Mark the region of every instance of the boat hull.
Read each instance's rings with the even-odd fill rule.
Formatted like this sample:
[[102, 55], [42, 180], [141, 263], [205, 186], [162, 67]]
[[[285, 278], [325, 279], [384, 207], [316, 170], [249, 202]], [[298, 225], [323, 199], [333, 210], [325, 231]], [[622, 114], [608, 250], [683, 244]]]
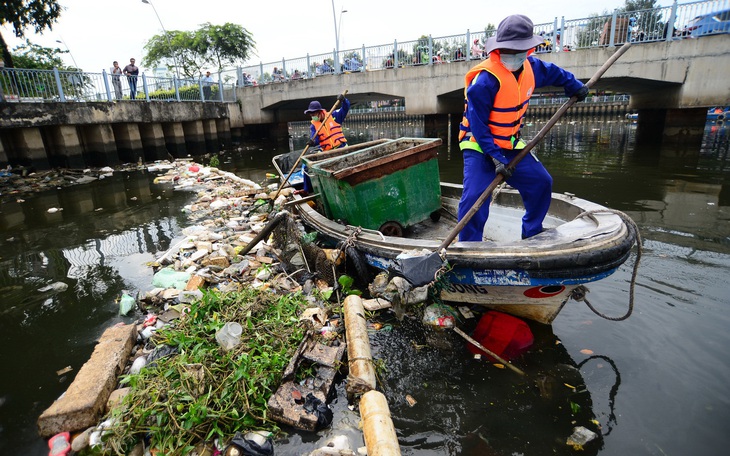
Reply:
[[[503, 189], [494, 197], [485, 231], [491, 238], [482, 242], [454, 242], [443, 253], [449, 267], [439, 282], [440, 295], [443, 301], [479, 305], [503, 311], [516, 316], [548, 324], [553, 321], [577, 287], [610, 276], [628, 258], [636, 239], [633, 229], [617, 214], [600, 205], [565, 194], [553, 194], [550, 210], [545, 221], [546, 231], [526, 240], [520, 238], [521, 219], [524, 211], [519, 193], [513, 189]], [[364, 261], [375, 269], [386, 271], [393, 269], [400, 254], [428, 254], [436, 251], [441, 242], [456, 224], [456, 214], [462, 186], [454, 184], [441, 183], [442, 216], [440, 221], [426, 220], [402, 236], [388, 236], [378, 231], [342, 224], [329, 219], [314, 207], [307, 204], [295, 205], [303, 222], [318, 233], [320, 240], [333, 245], [346, 241], [355, 247]]]

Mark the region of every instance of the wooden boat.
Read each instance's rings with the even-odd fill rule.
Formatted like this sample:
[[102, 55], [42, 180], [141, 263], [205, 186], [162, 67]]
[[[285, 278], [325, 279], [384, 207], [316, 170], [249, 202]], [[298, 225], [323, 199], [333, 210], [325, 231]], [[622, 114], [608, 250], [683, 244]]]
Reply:
[[[445, 251], [445, 257], [451, 269], [445, 274], [441, 298], [448, 302], [476, 304], [547, 324], [551, 323], [576, 289], [587, 283], [607, 277], [626, 261], [636, 240], [636, 233], [619, 214], [602, 206], [569, 194], [553, 193], [551, 206], [544, 223], [545, 231], [529, 239], [521, 240], [521, 221], [524, 211], [519, 193], [512, 188], [505, 188], [494, 195], [489, 218], [485, 228], [486, 240], [482, 242], [454, 242]], [[421, 187], [422, 192], [440, 193], [441, 204], [440, 217], [427, 217], [417, 223], [403, 227], [402, 233], [384, 233], [378, 230], [354, 226], [345, 220], [334, 220], [326, 216], [321, 203], [325, 198], [320, 198], [317, 205], [297, 204], [297, 210], [305, 224], [320, 234], [323, 239], [334, 244], [350, 239], [368, 265], [379, 270], [388, 270], [394, 266], [399, 255], [422, 251], [434, 252], [454, 227], [462, 185], [436, 182], [437, 189]], [[356, 181], [359, 173], [369, 173], [371, 178], [382, 165], [378, 160], [353, 161], [344, 173], [342, 169], [332, 171], [333, 178], [339, 172]], [[345, 148], [335, 151], [341, 157], [363, 154], [386, 145], [388, 141], [369, 147], [360, 146], [356, 152]], [[289, 171], [280, 167], [280, 155], [272, 160], [280, 176]], [[433, 154], [442, 141], [437, 140], [426, 140]], [[430, 159], [422, 152], [410, 155], [414, 161]], [[331, 151], [329, 159], [321, 161], [321, 171], [334, 161]], [[315, 153], [310, 163], [319, 160]], [[294, 195], [294, 199], [301, 199], [303, 195]], [[349, 160], [338, 160], [342, 164]]]

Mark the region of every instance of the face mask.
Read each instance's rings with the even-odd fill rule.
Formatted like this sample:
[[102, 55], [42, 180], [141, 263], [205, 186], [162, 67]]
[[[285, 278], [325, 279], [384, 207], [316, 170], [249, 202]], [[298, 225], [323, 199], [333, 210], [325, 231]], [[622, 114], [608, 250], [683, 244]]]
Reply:
[[516, 54], [501, 54], [500, 59], [505, 68], [512, 72], [519, 70], [522, 66], [524, 62], [527, 57], [527, 51]]
[[319, 121], [319, 116], [312, 116], [312, 121], [317, 122]]

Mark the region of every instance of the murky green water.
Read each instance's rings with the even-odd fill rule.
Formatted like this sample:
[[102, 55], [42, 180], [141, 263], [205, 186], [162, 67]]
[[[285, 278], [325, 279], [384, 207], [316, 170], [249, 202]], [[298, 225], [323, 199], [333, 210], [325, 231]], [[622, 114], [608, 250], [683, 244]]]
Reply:
[[[639, 224], [645, 245], [637, 283], [634, 316], [621, 324], [600, 319], [581, 303], [570, 302], [551, 327], [535, 327], [536, 347], [520, 364], [528, 372], [528, 380], [473, 359], [455, 335], [425, 331], [417, 321], [396, 322], [384, 312], [385, 329], [372, 334], [373, 350], [387, 368], [380, 373], [381, 389], [388, 398], [403, 455], [546, 455], [575, 453], [564, 444], [573, 427], [596, 419], [604, 435], [581, 454], [622, 455], [721, 455], [730, 442], [726, 429], [730, 416], [730, 364], [724, 350], [730, 344], [727, 290], [730, 271], [730, 161], [728, 157], [728, 129], [708, 126], [701, 151], [655, 147], [638, 151], [633, 142], [634, 126], [625, 122], [576, 119], [559, 124], [540, 146], [539, 155], [554, 177], [556, 191], [566, 191], [627, 213]], [[152, 273], [144, 264], [166, 250], [188, 222], [181, 210], [191, 196], [152, 183], [153, 176], [143, 172], [123, 173], [89, 185], [57, 190], [1, 205], [0, 216], [0, 455], [46, 455], [48, 450], [36, 432], [36, 417], [65, 390], [93, 349], [95, 340], [107, 326], [132, 319], [118, 317], [116, 300], [123, 290], [149, 289]], [[344, 433], [358, 440], [357, 415], [347, 409], [340, 385], [333, 427], [316, 435], [295, 433], [277, 445], [276, 455], [302, 455], [319, 446], [323, 437]], [[241, 150], [224, 154], [221, 166], [260, 183], [271, 170], [271, 157], [287, 150], [270, 144], [243, 144]], [[589, 301], [607, 315], [622, 315], [628, 306], [631, 263], [626, 264], [612, 277], [590, 285]], [[351, 143], [382, 137], [423, 136], [423, 123], [416, 119], [399, 123], [351, 120], [347, 124]], [[439, 157], [443, 180], [461, 181], [461, 160], [457, 147], [446, 142]], [[69, 285], [66, 291], [41, 293], [38, 289], [58, 281]], [[301, 126], [294, 125], [292, 146], [302, 148]], [[71, 365], [72, 373], [58, 376], [56, 371]], [[528, 137], [542, 125], [528, 126]], [[49, 207], [64, 209], [49, 215]], [[411, 408], [405, 395], [417, 401]]]

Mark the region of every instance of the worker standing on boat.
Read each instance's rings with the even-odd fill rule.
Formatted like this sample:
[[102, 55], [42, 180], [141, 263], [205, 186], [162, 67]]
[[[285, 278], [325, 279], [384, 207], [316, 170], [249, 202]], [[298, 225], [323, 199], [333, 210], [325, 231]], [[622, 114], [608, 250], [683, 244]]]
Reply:
[[[304, 114], [309, 115], [311, 120], [310, 131], [310, 138], [307, 144], [309, 147], [318, 146], [324, 151], [331, 150], [347, 146], [347, 141], [342, 130], [342, 124], [349, 111], [350, 105], [350, 101], [341, 94], [337, 98], [341, 105], [339, 109], [333, 111], [331, 117], [327, 118], [327, 113], [322, 107], [319, 101], [312, 101]], [[311, 193], [313, 189], [310, 179], [306, 172], [306, 165], [303, 165], [303, 188], [305, 192]]]
[[309, 104], [309, 108], [303, 114], [309, 115], [311, 120], [310, 133], [310, 146], [318, 146], [325, 151], [347, 146], [347, 141], [342, 131], [342, 124], [349, 111], [350, 105], [350, 101], [341, 94], [337, 96], [341, 104], [340, 108], [334, 111], [329, 119], [326, 119], [327, 113], [318, 101], [313, 101]]
[[[459, 139], [464, 161], [463, 192], [458, 211], [459, 220], [465, 215], [499, 172], [506, 181], [520, 192], [526, 210], [522, 225], [522, 238], [528, 238], [543, 231], [542, 223], [551, 203], [552, 177], [534, 154], [529, 154], [512, 169], [505, 167], [526, 145], [520, 133], [527, 106], [535, 88], [547, 86], [562, 86], [568, 96], [577, 95], [580, 102], [585, 98], [589, 89], [570, 73], [553, 64], [541, 61], [531, 55], [537, 46], [545, 41], [539, 36], [533, 34], [533, 22], [525, 15], [511, 15], [500, 23], [496, 35], [488, 39], [485, 49], [489, 58], [470, 69], [465, 78], [465, 111], [460, 127]], [[487, 201], [464, 227], [460, 234], [460, 241], [482, 241], [484, 226], [489, 216], [489, 204]]]

